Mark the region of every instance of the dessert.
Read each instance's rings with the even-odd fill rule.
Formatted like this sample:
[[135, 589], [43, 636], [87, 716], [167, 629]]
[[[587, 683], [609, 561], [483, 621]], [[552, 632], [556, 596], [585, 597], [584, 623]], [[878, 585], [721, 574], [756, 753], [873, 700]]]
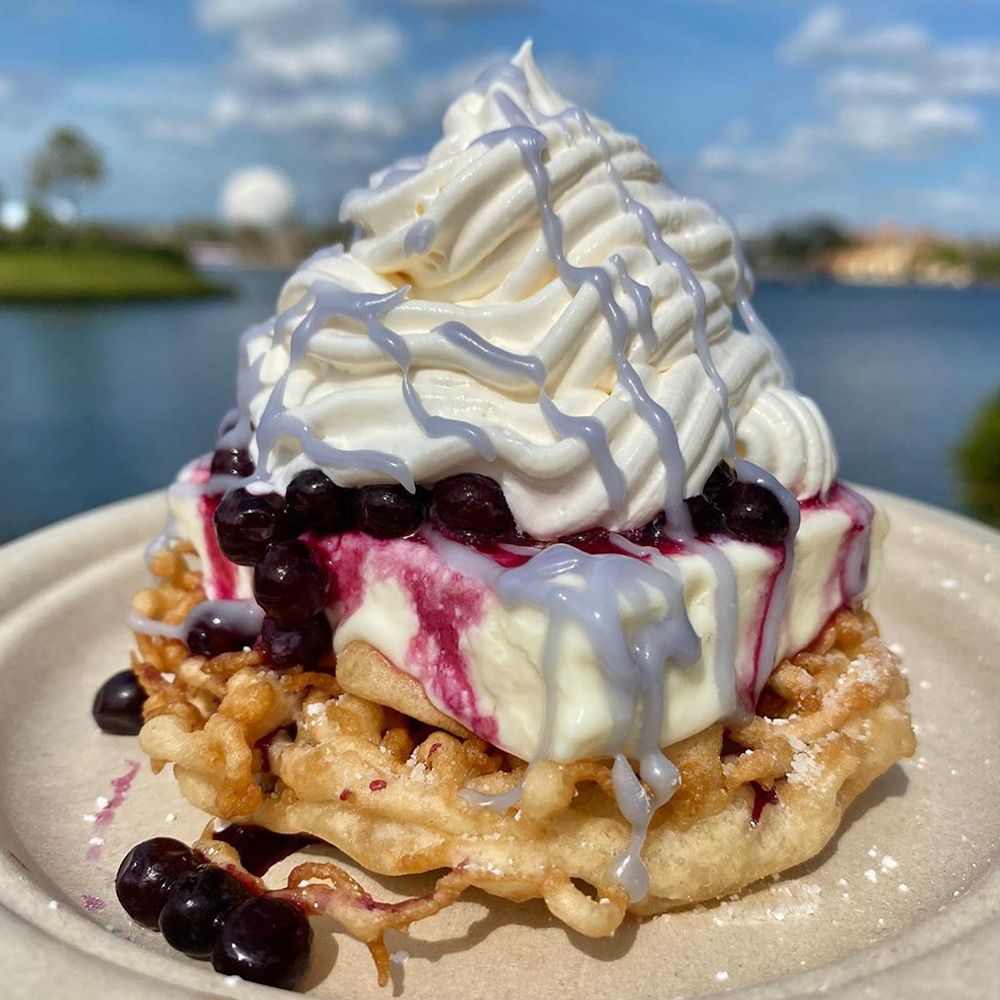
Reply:
[[[642, 145], [566, 102], [541, 78], [528, 47], [485, 74], [445, 114], [443, 137], [426, 158], [395, 164], [345, 199], [343, 211], [358, 231], [350, 250], [324, 249], [302, 264], [283, 289], [275, 317], [242, 336], [236, 408], [223, 422], [215, 451], [188, 464], [169, 491], [170, 524], [148, 553], [156, 584], [135, 596], [133, 670], [146, 695], [139, 743], [158, 769], [169, 762], [187, 799], [231, 828], [209, 827], [183, 864], [156, 916], [166, 934], [178, 891], [210, 926], [189, 949], [226, 969], [226, 934], [253, 934], [255, 904], [327, 913], [370, 948], [384, 984], [388, 957], [382, 936], [446, 907], [471, 886], [517, 901], [540, 898], [557, 917], [584, 935], [609, 935], [627, 918], [721, 897], [817, 855], [858, 793], [913, 747], [904, 679], [864, 607], [885, 526], [871, 502], [837, 479], [834, 445], [817, 406], [793, 389], [781, 351], [750, 305], [751, 279], [732, 228], [706, 205], [673, 192]], [[431, 895], [381, 904], [333, 862], [300, 864], [283, 890], [265, 890], [244, 852], [247, 824], [330, 843], [373, 872], [403, 875], [445, 869]], [[227, 868], [248, 898], [217, 910], [204, 898], [207, 862]], [[305, 932], [288, 917], [289, 965], [299, 970]], [[292, 983], [286, 967], [260, 981]]]

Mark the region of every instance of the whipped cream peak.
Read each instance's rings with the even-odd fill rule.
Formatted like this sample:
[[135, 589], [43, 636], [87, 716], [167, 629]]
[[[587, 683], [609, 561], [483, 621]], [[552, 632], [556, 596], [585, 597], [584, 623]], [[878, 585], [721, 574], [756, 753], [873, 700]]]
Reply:
[[[262, 475], [280, 490], [303, 468], [317, 465], [343, 486], [396, 480], [409, 487], [460, 472], [479, 472], [497, 479], [521, 528], [537, 538], [555, 538], [596, 526], [618, 529], [642, 523], [664, 508], [682, 520], [682, 498], [697, 492], [720, 459], [738, 454], [768, 470], [800, 498], [826, 491], [835, 477], [836, 461], [828, 429], [813, 404], [788, 387], [781, 353], [749, 305], [750, 277], [731, 227], [704, 203], [676, 194], [642, 144], [568, 103], [542, 78], [527, 43], [512, 61], [489, 70], [445, 112], [442, 138], [426, 157], [410, 157], [373, 176], [369, 188], [346, 197], [342, 212], [360, 235], [348, 252], [315, 254], [291, 277], [279, 299], [279, 321], [245, 343], [250, 418], [258, 429], [253, 447]], [[733, 329], [733, 308], [740, 308], [748, 333]], [[384, 304], [376, 316], [363, 302]]]

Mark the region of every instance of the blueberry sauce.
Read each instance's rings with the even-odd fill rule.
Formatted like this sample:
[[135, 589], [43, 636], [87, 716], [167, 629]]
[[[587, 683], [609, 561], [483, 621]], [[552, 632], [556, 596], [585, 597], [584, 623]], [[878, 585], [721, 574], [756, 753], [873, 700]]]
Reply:
[[198, 512], [202, 522], [205, 542], [205, 554], [207, 558], [206, 575], [213, 583], [213, 597], [220, 600], [233, 599], [236, 594], [236, 579], [238, 567], [224, 556], [220, 548], [214, 526], [214, 517], [222, 498], [222, 496], [205, 494], [198, 498]]
[[213, 839], [226, 843], [235, 849], [244, 868], [253, 875], [261, 877], [276, 864], [313, 842], [315, 838], [302, 834], [279, 834], [259, 826], [244, 824], [232, 824], [213, 834]]
[[779, 800], [775, 789], [766, 789], [757, 782], [751, 782], [754, 797], [751, 812], [751, 825], [755, 826], [759, 824], [766, 805], [777, 805]]

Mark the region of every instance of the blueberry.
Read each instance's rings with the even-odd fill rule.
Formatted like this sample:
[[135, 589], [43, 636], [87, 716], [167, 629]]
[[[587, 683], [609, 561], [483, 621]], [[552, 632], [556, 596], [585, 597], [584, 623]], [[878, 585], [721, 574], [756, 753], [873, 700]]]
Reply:
[[698, 495], [686, 499], [685, 503], [691, 518], [693, 532], [698, 537], [704, 538], [723, 531], [723, 515], [721, 510], [714, 502], [704, 495]]
[[254, 570], [254, 590], [257, 601], [268, 615], [282, 625], [289, 626], [301, 624], [320, 613], [327, 604], [328, 588], [326, 576], [313, 560], [310, 551], [302, 542], [292, 541], [271, 545]]
[[307, 972], [313, 933], [308, 920], [293, 903], [276, 897], [264, 896], [244, 901], [226, 918], [212, 954], [212, 963], [216, 971], [225, 975], [236, 975], [253, 982], [289, 989], [294, 988]]
[[736, 476], [733, 468], [727, 461], [721, 461], [711, 473], [702, 490], [703, 494], [710, 500], [717, 503], [719, 496], [736, 482]]
[[640, 545], [656, 547], [668, 538], [667, 521], [664, 511], [660, 511], [649, 521], [642, 525], [627, 530], [621, 533], [631, 541]]
[[789, 517], [784, 508], [773, 492], [755, 483], [736, 482], [721, 495], [725, 528], [730, 534], [743, 541], [773, 546], [784, 543], [790, 529]]
[[215, 512], [214, 523], [219, 546], [225, 556], [233, 562], [242, 565], [253, 565], [261, 559], [270, 544], [294, 536], [296, 527], [292, 518], [288, 517], [283, 498], [276, 493], [252, 494], [242, 487], [227, 491]]
[[266, 617], [263, 622], [261, 640], [267, 656], [273, 665], [280, 667], [299, 665], [306, 668], [314, 667], [330, 651], [332, 643], [332, 633], [329, 621], [324, 613], [320, 613], [297, 625], [284, 625], [272, 617]]
[[212, 657], [228, 652], [238, 651], [247, 646], [252, 646], [256, 636], [233, 628], [217, 613], [205, 610], [192, 621], [186, 637], [186, 642], [192, 654], [201, 656]]
[[131, 849], [120, 864], [115, 881], [116, 894], [121, 904], [132, 919], [149, 928], [157, 928], [161, 911], [178, 883], [203, 863], [197, 854], [181, 842], [171, 838], [158, 837], [142, 842]]
[[92, 715], [98, 725], [104, 732], [117, 735], [137, 735], [143, 725], [142, 710], [146, 696], [132, 670], [123, 670], [113, 675], [100, 687], [95, 696], [92, 707]]
[[237, 878], [221, 867], [207, 864], [200, 867], [177, 883], [162, 909], [159, 918], [159, 928], [167, 943], [175, 949], [195, 958], [206, 958], [210, 956], [221, 931], [225, 918], [249, 896], [247, 890]]
[[358, 492], [356, 500], [357, 523], [361, 530], [377, 538], [383, 539], [406, 536], [414, 533], [421, 525], [424, 515], [424, 506], [422, 493], [411, 494], [400, 485], [363, 486]]
[[210, 468], [211, 475], [226, 475], [241, 478], [245, 478], [254, 472], [255, 466], [246, 449], [233, 447], [228, 449], [224, 447], [215, 450], [212, 457]]
[[288, 485], [285, 497], [287, 508], [298, 516], [304, 529], [322, 533], [334, 533], [344, 531], [350, 526], [353, 515], [354, 491], [337, 486], [320, 469], [308, 469], [296, 475]]
[[517, 527], [500, 485], [491, 478], [476, 474], [460, 474], [440, 481], [434, 487], [434, 499], [433, 514], [435, 521], [445, 529], [453, 533], [489, 540], [508, 541], [517, 537]]

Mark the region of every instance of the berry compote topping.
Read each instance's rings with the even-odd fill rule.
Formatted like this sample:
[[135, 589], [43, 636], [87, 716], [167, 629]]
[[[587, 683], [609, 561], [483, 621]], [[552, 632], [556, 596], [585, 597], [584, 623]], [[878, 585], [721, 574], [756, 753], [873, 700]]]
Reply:
[[357, 524], [361, 530], [377, 538], [384, 539], [408, 536], [416, 532], [424, 519], [425, 505], [422, 491], [412, 494], [400, 485], [364, 486], [358, 490], [356, 501]]
[[255, 565], [264, 555], [269, 545], [294, 536], [297, 532], [294, 520], [287, 512], [283, 498], [276, 493], [252, 494], [242, 487], [227, 491], [214, 514], [215, 529], [220, 549], [229, 560], [240, 565]]
[[215, 450], [212, 456], [210, 467], [210, 475], [223, 475], [244, 478], [254, 473], [255, 465], [246, 449], [233, 447], [228, 448], [223, 447]]
[[559, 542], [573, 547], [594, 555], [615, 553], [620, 555], [620, 549], [612, 543], [609, 532], [605, 529], [597, 527], [560, 538]]
[[307, 971], [313, 932], [308, 920], [294, 903], [275, 897], [264, 896], [244, 901], [226, 918], [212, 954], [212, 963], [216, 971], [225, 975], [236, 975], [253, 982], [289, 989], [297, 985]]
[[308, 469], [296, 475], [287, 486], [285, 501], [289, 510], [298, 517], [303, 529], [325, 534], [341, 532], [350, 527], [354, 512], [354, 491], [335, 485], [320, 469]]
[[765, 545], [775, 546], [785, 543], [790, 527], [788, 514], [775, 494], [764, 487], [755, 483], [735, 482], [719, 496], [719, 501], [723, 512], [725, 528], [730, 534], [743, 541]]
[[162, 909], [177, 885], [203, 863], [201, 858], [187, 846], [172, 838], [158, 837], [143, 842], [132, 848], [122, 861], [115, 879], [116, 894], [121, 904], [132, 919], [149, 928], [157, 928]]
[[270, 617], [280, 624], [288, 626], [301, 625], [320, 613], [327, 603], [328, 585], [326, 575], [315, 563], [307, 546], [299, 540], [271, 545], [254, 570], [254, 592], [258, 603]]
[[234, 628], [219, 613], [209, 610], [197, 615], [191, 623], [186, 639], [186, 643], [193, 654], [208, 657], [213, 657], [223, 653], [237, 651], [253, 644], [257, 636]]
[[471, 540], [516, 541], [520, 535], [499, 483], [491, 478], [476, 474], [460, 474], [442, 480], [433, 487], [433, 506], [430, 514], [435, 524], [447, 534]]
[[258, 826], [247, 824], [232, 824], [220, 831], [213, 833], [213, 839], [229, 844], [235, 849], [244, 868], [255, 876], [261, 877], [274, 865], [311, 842], [311, 837], [301, 834], [280, 834]]
[[236, 906], [248, 898], [248, 891], [236, 877], [217, 865], [205, 864], [178, 882], [164, 905], [159, 917], [159, 927], [167, 943], [175, 949], [195, 958], [206, 958], [210, 956], [221, 931], [224, 921]]
[[261, 644], [268, 659], [275, 667], [287, 667], [298, 665], [308, 669], [314, 667], [330, 652], [332, 645], [332, 632], [330, 624], [325, 614], [320, 613], [299, 624], [285, 625], [271, 617], [264, 617], [261, 633]]
[[116, 735], [137, 735], [143, 724], [142, 711], [146, 696], [133, 672], [128, 669], [114, 674], [100, 687], [95, 696], [92, 707], [92, 714], [99, 727], [105, 732]]

